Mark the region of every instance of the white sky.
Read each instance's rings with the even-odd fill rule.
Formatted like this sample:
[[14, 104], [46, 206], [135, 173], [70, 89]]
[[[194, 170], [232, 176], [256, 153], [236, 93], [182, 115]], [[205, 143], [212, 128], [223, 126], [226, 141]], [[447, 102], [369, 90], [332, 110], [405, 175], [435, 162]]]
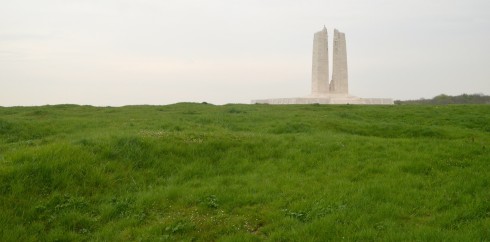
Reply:
[[346, 33], [349, 70], [349, 90], [352, 95], [363, 97], [388, 97], [399, 99], [429, 98], [442, 93], [453, 95], [465, 93], [490, 93], [490, 0], [373, 0], [369, 1], [353, 0], [249, 0], [245, 1], [231, 0], [41, 0], [0, 0], [0, 106], [57, 104], [66, 103], [112, 106], [135, 104], [168, 104], [177, 102], [248, 103], [253, 99], [304, 96], [310, 93], [312, 44], [313, 33], [327, 26], [331, 42], [334, 27]]

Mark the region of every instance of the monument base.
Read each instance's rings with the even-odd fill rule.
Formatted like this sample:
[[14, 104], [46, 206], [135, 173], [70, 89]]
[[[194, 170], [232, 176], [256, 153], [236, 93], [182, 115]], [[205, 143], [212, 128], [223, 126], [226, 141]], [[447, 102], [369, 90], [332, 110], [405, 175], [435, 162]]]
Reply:
[[312, 95], [312, 96], [293, 98], [282, 98], [270, 99], [252, 100], [252, 104], [273, 104], [277, 105], [292, 104], [346, 104], [369, 105], [393, 105], [394, 103], [393, 99], [387, 98], [361, 98], [352, 96], [344, 95], [332, 95], [318, 96]]

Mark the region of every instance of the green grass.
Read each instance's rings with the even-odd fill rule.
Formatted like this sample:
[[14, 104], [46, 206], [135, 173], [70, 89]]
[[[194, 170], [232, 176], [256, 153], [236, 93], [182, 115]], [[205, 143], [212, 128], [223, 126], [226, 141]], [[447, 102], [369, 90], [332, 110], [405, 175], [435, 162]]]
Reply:
[[327, 240], [366, 241], [490, 241], [490, 105], [410, 106], [295, 105], [291, 106], [247, 105], [227, 105], [221, 106], [183, 103], [166, 106], [129, 106], [118, 108], [104, 108], [70, 105], [0, 108], [0, 241], [159, 241], [323, 241]]

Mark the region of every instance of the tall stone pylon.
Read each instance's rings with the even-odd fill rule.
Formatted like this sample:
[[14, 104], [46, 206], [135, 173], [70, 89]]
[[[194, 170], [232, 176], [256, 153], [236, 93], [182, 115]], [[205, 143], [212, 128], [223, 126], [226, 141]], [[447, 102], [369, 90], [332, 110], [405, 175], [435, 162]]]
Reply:
[[312, 69], [312, 95], [320, 95], [329, 93], [329, 73], [328, 50], [328, 36], [326, 26], [322, 30], [314, 34], [313, 50]]
[[333, 61], [332, 80], [330, 84], [330, 92], [336, 94], [348, 94], [348, 77], [347, 58], [346, 43], [345, 34], [336, 29], [334, 30], [333, 51]]

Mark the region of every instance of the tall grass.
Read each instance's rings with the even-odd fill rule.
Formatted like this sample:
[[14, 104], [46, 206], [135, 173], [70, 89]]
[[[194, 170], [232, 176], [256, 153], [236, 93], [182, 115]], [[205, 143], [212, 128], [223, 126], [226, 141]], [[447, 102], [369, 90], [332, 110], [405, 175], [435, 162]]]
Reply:
[[75, 240], [118, 241], [122, 240], [253, 241], [395, 240], [477, 241], [490, 240], [490, 106], [466, 105], [442, 106], [409, 106], [296, 105], [288, 106], [251, 105], [214, 105], [184, 103], [166, 106], [129, 106], [118, 108], [102, 108], [72, 105], [0, 108], [0, 241], [68, 241]]

